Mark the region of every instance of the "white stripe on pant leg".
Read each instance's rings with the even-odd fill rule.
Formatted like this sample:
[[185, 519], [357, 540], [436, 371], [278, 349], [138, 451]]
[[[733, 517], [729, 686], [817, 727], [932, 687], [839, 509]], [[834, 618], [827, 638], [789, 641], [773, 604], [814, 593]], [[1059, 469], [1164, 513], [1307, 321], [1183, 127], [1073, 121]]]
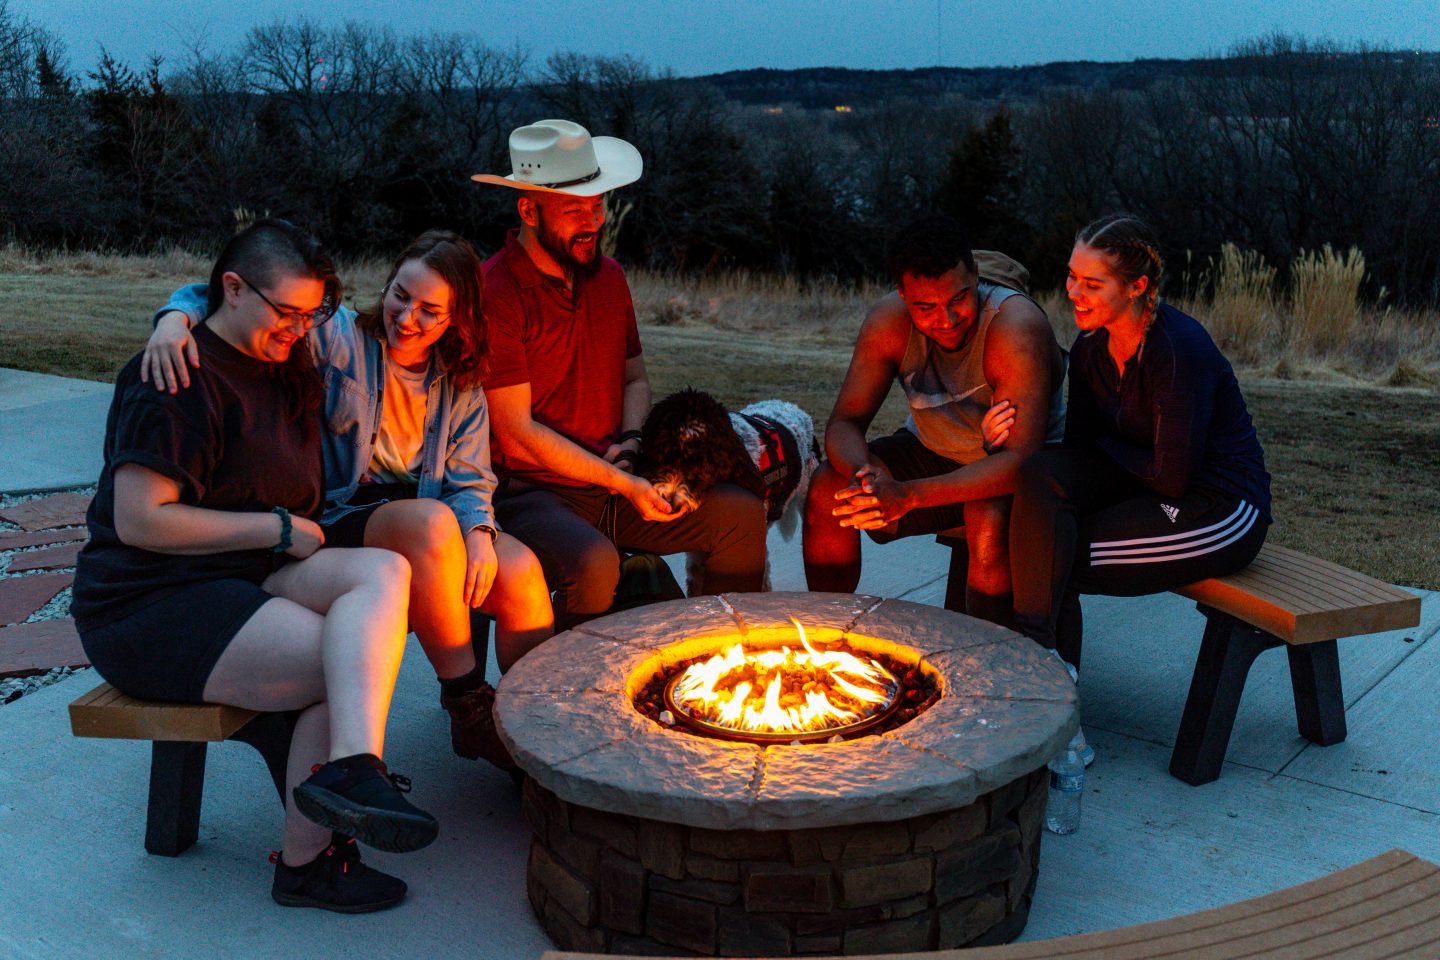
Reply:
[[1198, 536], [1185, 541], [1125, 549], [1098, 549], [1092, 544], [1091, 557], [1111, 557], [1133, 555], [1156, 554], [1191, 549], [1226, 537], [1237, 527], [1249, 525], [1258, 511], [1246, 504], [1246, 510], [1240, 518], [1224, 529], [1206, 536]]
[[1162, 558], [1182, 553], [1186, 555], [1197, 555], [1193, 551], [1208, 544], [1223, 540], [1230, 542], [1227, 538], [1237, 529], [1244, 530], [1249, 529], [1259, 511], [1247, 504], [1244, 514], [1234, 523], [1217, 533], [1183, 542], [1179, 542], [1145, 548], [1101, 551], [1092, 549], [1090, 559], [1153, 556]]
[[1176, 554], [1091, 560], [1091, 567], [1120, 564], [1138, 564], [1164, 562], [1189, 558], [1215, 552], [1242, 538], [1253, 527], [1258, 511], [1250, 515], [1249, 519], [1242, 528], [1226, 539], [1220, 542], [1202, 549]]
[[1235, 521], [1245, 509], [1249, 507], [1246, 501], [1240, 500], [1236, 508], [1228, 518], [1209, 526], [1179, 533], [1150, 537], [1092, 543], [1092, 548], [1100, 548], [1121, 547], [1166, 542], [1188, 538], [1209, 532], [1225, 526]]
[[[1166, 551], [1185, 550], [1228, 537], [1235, 528], [1245, 524], [1254, 517], [1254, 508], [1247, 504], [1245, 513], [1233, 522], [1228, 522], [1223, 529], [1209, 535], [1202, 535], [1203, 531], [1192, 531], [1186, 540], [1177, 540], [1173, 537], [1166, 537], [1165, 540], [1174, 540], [1174, 543], [1150, 544], [1145, 547], [1131, 547], [1126, 550], [1103, 550], [1092, 544], [1090, 548], [1090, 557], [1123, 557], [1149, 553], [1166, 553]], [[1204, 530], [1214, 530], [1214, 524]]]

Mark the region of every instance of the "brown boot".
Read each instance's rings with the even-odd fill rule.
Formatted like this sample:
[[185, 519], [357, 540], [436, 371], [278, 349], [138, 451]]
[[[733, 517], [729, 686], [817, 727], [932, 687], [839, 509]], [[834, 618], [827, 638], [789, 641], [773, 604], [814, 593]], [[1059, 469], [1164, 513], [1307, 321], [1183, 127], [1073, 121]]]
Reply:
[[518, 769], [496, 730], [493, 714], [495, 689], [483, 681], [476, 689], [462, 694], [448, 695], [442, 691], [441, 704], [450, 715], [452, 748], [458, 756], [468, 759], [483, 758], [499, 768], [508, 772]]

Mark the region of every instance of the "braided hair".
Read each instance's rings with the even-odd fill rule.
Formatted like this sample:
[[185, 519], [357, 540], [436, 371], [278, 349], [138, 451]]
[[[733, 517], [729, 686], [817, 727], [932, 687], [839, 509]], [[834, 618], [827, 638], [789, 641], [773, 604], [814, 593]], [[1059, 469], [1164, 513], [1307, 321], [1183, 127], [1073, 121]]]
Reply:
[[1147, 310], [1153, 310], [1158, 301], [1160, 285], [1163, 278], [1165, 264], [1157, 237], [1151, 227], [1137, 217], [1127, 213], [1117, 213], [1104, 216], [1091, 222], [1077, 233], [1075, 241], [1108, 254], [1121, 281], [1127, 286], [1144, 276], [1148, 281], [1145, 296]]

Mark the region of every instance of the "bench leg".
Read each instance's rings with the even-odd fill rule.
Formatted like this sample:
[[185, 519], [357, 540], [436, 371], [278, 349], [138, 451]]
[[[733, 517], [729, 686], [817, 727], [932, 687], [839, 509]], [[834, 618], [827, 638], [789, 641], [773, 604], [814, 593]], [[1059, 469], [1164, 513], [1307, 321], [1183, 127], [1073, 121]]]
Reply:
[[258, 715], [233, 734], [228, 739], [249, 744], [257, 750], [264, 760], [283, 806], [286, 796], [285, 791], [289, 750], [298, 712], [265, 713]]
[[206, 742], [155, 741], [152, 746], [152, 761], [149, 790], [145, 847], [150, 854], [175, 857], [197, 842], [207, 747]]
[[968, 547], [963, 538], [952, 544], [949, 563], [944, 605], [945, 610], [961, 613], [966, 613], [966, 589], [968, 578]]
[[1282, 641], [1214, 609], [1199, 604], [1198, 608], [1208, 619], [1169, 768], [1172, 775], [1192, 786], [1216, 781], [1220, 773], [1248, 672], [1256, 657], [1265, 650], [1280, 645]]
[[1337, 641], [1287, 646], [1299, 731], [1304, 738], [1318, 745], [1327, 746], [1344, 741], [1347, 734], [1344, 699], [1342, 692]]

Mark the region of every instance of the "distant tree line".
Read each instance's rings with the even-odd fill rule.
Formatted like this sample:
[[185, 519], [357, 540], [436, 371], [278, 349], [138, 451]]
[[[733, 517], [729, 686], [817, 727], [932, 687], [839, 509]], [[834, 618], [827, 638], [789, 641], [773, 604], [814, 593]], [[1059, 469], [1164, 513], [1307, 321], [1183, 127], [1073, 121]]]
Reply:
[[[1233, 242], [1281, 266], [1325, 244], [1363, 249], [1370, 269], [1369, 295], [1423, 307], [1440, 305], [1440, 57], [1269, 37], [1189, 68], [1154, 71], [1153, 80], [1056, 85], [1008, 102], [954, 92], [912, 97], [895, 93], [839, 111], [783, 98], [783, 73], [765, 73], [773, 104], [729, 100], [716, 82], [675, 77], [635, 59], [556, 55], [537, 65], [521, 50], [497, 50], [458, 33], [409, 36], [355, 23], [331, 28], [302, 20], [255, 27], [241, 48], [219, 54], [195, 51], [135, 68], [106, 55], [82, 74], [70, 70], [60, 40], [0, 2], [0, 243], [144, 250], [172, 243], [212, 248], [239, 222], [268, 213], [296, 219], [348, 254], [391, 253], [427, 226], [450, 226], [493, 250], [513, 220], [513, 195], [468, 182], [473, 172], [508, 170], [507, 132], [544, 116], [561, 116], [635, 143], [646, 159], [645, 177], [614, 197], [612, 247], [626, 263], [683, 271], [744, 269], [847, 280], [880, 272], [885, 235], [908, 217], [943, 209], [967, 221], [977, 245], [1004, 249], [1028, 263], [1040, 287], [1059, 283], [1075, 228], [1098, 213], [1123, 207], [1152, 219], [1166, 239], [1175, 276]], [[1117, 77], [1114, 65], [1094, 65], [1104, 79]], [[1073, 78], [1084, 64], [1044, 75]]]

